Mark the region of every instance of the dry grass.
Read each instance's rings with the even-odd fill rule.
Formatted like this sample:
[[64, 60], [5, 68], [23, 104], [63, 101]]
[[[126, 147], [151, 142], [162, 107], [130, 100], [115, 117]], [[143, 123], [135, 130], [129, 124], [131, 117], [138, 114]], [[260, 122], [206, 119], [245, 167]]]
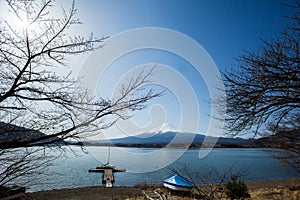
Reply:
[[[142, 189], [145, 189], [145, 185], [144, 187], [116, 187], [112, 188], [98, 187], [78, 188], [36, 192], [34, 193], [28, 193], [26, 199], [35, 200], [78, 200], [93, 199], [106, 200], [110, 199], [117, 200], [145, 200], [145, 198], [142, 194]], [[251, 199], [258, 200], [274, 199], [275, 200], [280, 199], [296, 200], [300, 199], [300, 178], [295, 178], [293, 179], [280, 180], [272, 181], [265, 181], [253, 182], [247, 183], [251, 197]], [[161, 187], [156, 187], [157, 192], [165, 194], [168, 198], [168, 200], [192, 200], [193, 198], [184, 197], [172, 194], [165, 188]], [[149, 189], [154, 189], [153, 187], [149, 186]]]
[[252, 198], [250, 199], [261, 200], [269, 199], [276, 200], [288, 199], [291, 200], [299, 200], [300, 198], [300, 190], [291, 191], [287, 188], [270, 188], [266, 189], [260, 189], [253, 191], [250, 192]]
[[300, 198], [300, 179], [287, 179], [289, 180], [273, 181], [269, 181], [269, 184], [264, 187], [249, 190], [252, 198], [250, 199], [261, 200], [269, 199], [276, 200], [288, 199], [291, 200], [299, 200]]

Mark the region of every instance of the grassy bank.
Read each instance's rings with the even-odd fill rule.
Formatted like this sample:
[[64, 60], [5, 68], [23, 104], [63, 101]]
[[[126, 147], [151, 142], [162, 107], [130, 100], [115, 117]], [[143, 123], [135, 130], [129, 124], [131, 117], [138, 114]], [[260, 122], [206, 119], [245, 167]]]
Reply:
[[[145, 186], [141, 186], [137, 187], [116, 187], [112, 188], [98, 187], [89, 187], [83, 188], [65, 189], [57, 190], [45, 191], [30, 193], [26, 193], [22, 198], [34, 200], [76, 200], [97, 199], [101, 200], [108, 199], [117, 199], [143, 200], [142, 190], [148, 188]], [[252, 199], [262, 200], [263, 199], [289, 199], [294, 200], [300, 199], [300, 178], [292, 178], [292, 179], [264, 181], [251, 182], [247, 183], [248, 188]], [[180, 199], [184, 199], [188, 200], [193, 198], [187, 198], [181, 197], [174, 195], [170, 195], [166, 189], [162, 188], [162, 186], [153, 187], [149, 187], [148, 189], [158, 189], [164, 192], [168, 195], [168, 199], [175, 200]]]

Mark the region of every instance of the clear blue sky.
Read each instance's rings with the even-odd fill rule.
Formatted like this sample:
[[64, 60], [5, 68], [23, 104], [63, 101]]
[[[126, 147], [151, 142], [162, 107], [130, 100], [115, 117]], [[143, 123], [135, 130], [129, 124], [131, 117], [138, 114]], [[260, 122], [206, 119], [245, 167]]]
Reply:
[[[256, 50], [261, 44], [260, 38], [267, 39], [273, 35], [280, 32], [289, 20], [283, 17], [292, 14], [293, 9], [281, 4], [293, 4], [293, 1], [275, 0], [76, 0], [76, 6], [78, 10], [78, 17], [84, 24], [75, 27], [76, 34], [87, 34], [92, 32], [97, 36], [108, 36], [113, 38], [121, 33], [137, 28], [154, 27], [169, 29], [185, 35], [200, 44], [210, 56], [220, 71], [234, 67], [235, 59], [246, 50]], [[141, 112], [131, 113], [135, 116], [129, 121], [141, 129], [136, 129], [129, 124], [119, 123], [125, 133], [117, 127], [111, 128], [105, 131], [107, 136], [118, 137], [159, 128], [160, 124], [167, 123], [173, 128], [186, 131], [181, 125], [184, 109], [188, 114], [183, 117], [190, 123], [190, 127], [198, 127], [195, 132], [206, 133], [210, 119], [209, 115], [211, 108], [209, 103], [210, 97], [207, 86], [203, 79], [188, 61], [175, 54], [157, 49], [145, 49], [138, 51], [134, 51], [122, 56], [113, 62], [99, 82], [95, 81], [97, 92], [104, 97], [110, 97], [120, 78], [133, 69], [145, 65], [161, 64], [156, 71], [165, 82], [157, 80], [150, 87], [160, 90], [166, 89], [165, 95], [158, 99], [151, 101], [148, 108]], [[80, 74], [82, 67], [90, 55], [71, 57], [69, 69], [73, 71], [76, 76]], [[66, 8], [70, 6], [72, 1], [58, 1], [55, 3], [62, 4]], [[91, 74], [98, 68], [97, 63], [89, 69]], [[192, 99], [196, 97], [196, 102], [183, 100], [181, 98]], [[132, 41], [125, 41], [120, 43], [120, 49], [127, 42]], [[98, 58], [100, 63], [103, 58], [101, 54]], [[188, 89], [192, 89], [192, 93], [188, 93]]]
[[[173, 0], [112, 0], [108, 1], [94, 0], [77, 0], [76, 4], [78, 9], [79, 17], [84, 24], [79, 27], [78, 32], [92, 32], [96, 35], [113, 37], [122, 32], [137, 28], [150, 27], [156, 27], [165, 28], [177, 31], [191, 38], [197, 42], [208, 52], [220, 71], [234, 67], [235, 58], [242, 54], [244, 50], [256, 50], [261, 44], [260, 38], [267, 39], [271, 36], [281, 31], [288, 21], [284, 16], [290, 15], [294, 10], [281, 4], [289, 1], [275, 0], [218, 0], [189, 0], [185, 1]], [[158, 62], [173, 69], [184, 77], [192, 87], [197, 98], [200, 114], [197, 132], [206, 133], [209, 121], [210, 106], [208, 102], [210, 100], [208, 91], [202, 79], [189, 65], [187, 61], [171, 53], [152, 49], [143, 51], [133, 52], [122, 57], [112, 64], [97, 90], [102, 95], [108, 95], [105, 90], [111, 90], [118, 80], [123, 74], [140, 65]], [[180, 99], [167, 88], [166, 94], [161, 98], [151, 102], [149, 108], [142, 112], [135, 113], [131, 121], [146, 131], [165, 122], [176, 128], [180, 128], [181, 114]], [[127, 135], [136, 131], [121, 123], [122, 127], [126, 129], [125, 134], [117, 128], [112, 128], [104, 132], [114, 137]], [[151, 87], [158, 89], [166, 88], [157, 84]], [[185, 90], [179, 86], [183, 83], [174, 81], [180, 90]]]
[[278, 0], [202, 0], [189, 0], [185, 1], [175, 0], [165, 0], [161, 1], [157, 0], [112, 0], [108, 1], [94, 0], [77, 0], [77, 6], [80, 17], [88, 31], [92, 31], [97, 35], [102, 35], [111, 36], [130, 29], [144, 27], [161, 27], [175, 30], [185, 34], [199, 42], [208, 52], [212, 57], [219, 68], [224, 68], [230, 66], [233, 62], [233, 58], [241, 54], [242, 50], [256, 49], [260, 43], [259, 38], [267, 38], [271, 35], [280, 31], [287, 21], [282, 17], [288, 15], [293, 9], [280, 5], [290, 1]]

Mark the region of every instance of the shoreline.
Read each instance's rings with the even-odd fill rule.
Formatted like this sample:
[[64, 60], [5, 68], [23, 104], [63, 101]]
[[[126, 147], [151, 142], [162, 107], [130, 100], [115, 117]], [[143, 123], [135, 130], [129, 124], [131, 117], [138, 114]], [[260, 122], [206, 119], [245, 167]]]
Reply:
[[[89, 144], [85, 144], [82, 146], [91, 147], [107, 147], [126, 148], [136, 148], [141, 149], [139, 148], [150, 149], [157, 149], [161, 148], [172, 149], [199, 149], [238, 149], [268, 149], [266, 150], [270, 149], [270, 150], [274, 149], [273, 147], [259, 146], [249, 146], [241, 145], [217, 145], [211, 146], [193, 145], [186, 145], [182, 144], [178, 145], [160, 144], [139, 144], [135, 145], [129, 144], [131, 145], [123, 144], [95, 144], [93, 145]], [[78, 145], [74, 145], [72, 146], [77, 146], [81, 147]]]
[[[272, 147], [259, 145], [249, 145], [229, 144], [220, 144], [210, 145], [194, 144], [195, 143], [189, 144], [174, 144], [170, 145], [169, 143], [158, 144], [125, 144], [121, 143], [113, 144], [114, 143], [106, 144], [101, 144], [103, 143], [95, 144], [89, 144], [83, 143], [82, 147], [83, 146], [85, 146], [90, 147], [88, 146], [97, 147], [111, 147], [130, 148], [161, 148], [180, 149], [192, 149], [209, 148], [207, 149], [216, 148], [229, 148], [227, 149], [236, 148], [247, 148], [251, 149], [251, 148], [255, 149], [264, 148], [268, 149], [272, 149]], [[71, 145], [74, 146], [81, 146], [79, 145]]]
[[[78, 199], [76, 200], [85, 199], [139, 199], [139, 198], [143, 199], [142, 190], [159, 188], [161, 189], [164, 187], [161, 185], [140, 185], [136, 186], [117, 186], [112, 188], [108, 188], [101, 186], [97, 186], [78, 188], [72, 188], [58, 189], [43, 191], [29, 193], [25, 193], [25, 196], [32, 200], [37, 199], [41, 200], [68, 199]], [[252, 199], [263, 199], [272, 196], [272, 198], [276, 198], [277, 195], [279, 199], [285, 198], [286, 199], [300, 199], [300, 178], [288, 178], [290, 179], [271, 180], [257, 181], [245, 182], [249, 190]]]

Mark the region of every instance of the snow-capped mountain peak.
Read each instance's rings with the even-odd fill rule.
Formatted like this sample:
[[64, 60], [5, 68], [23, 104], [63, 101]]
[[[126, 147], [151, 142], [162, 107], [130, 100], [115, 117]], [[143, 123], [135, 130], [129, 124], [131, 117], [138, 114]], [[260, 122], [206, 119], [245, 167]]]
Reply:
[[163, 123], [162, 125], [156, 128], [151, 131], [153, 133], [158, 133], [173, 132], [177, 132], [177, 130], [175, 129], [176, 128], [167, 123]]

